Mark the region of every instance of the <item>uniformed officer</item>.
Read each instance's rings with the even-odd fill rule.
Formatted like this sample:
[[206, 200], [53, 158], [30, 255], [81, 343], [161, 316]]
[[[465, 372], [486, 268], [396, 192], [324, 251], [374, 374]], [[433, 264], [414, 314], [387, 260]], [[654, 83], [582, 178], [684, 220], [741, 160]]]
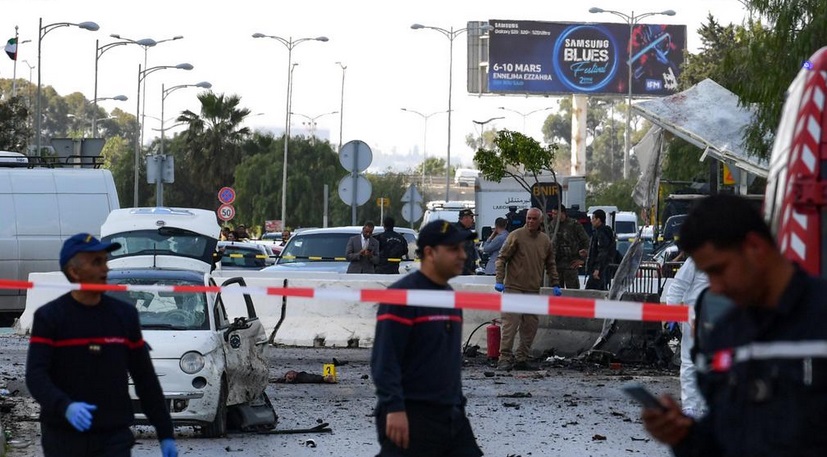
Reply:
[[728, 297], [736, 305], [716, 322], [696, 359], [700, 386], [710, 409], [704, 417], [695, 420], [683, 414], [674, 400], [667, 396], [660, 398], [665, 410], [645, 409], [642, 416], [647, 430], [659, 441], [671, 445], [676, 456], [827, 456], [827, 344], [827, 308], [823, 305], [827, 290], [827, 280], [810, 276], [783, 256], [776, 246], [771, 233], [760, 214], [745, 198], [729, 195], [716, 195], [703, 199], [690, 213], [680, 230], [680, 245], [695, 261], [697, 268], [709, 276], [710, 291]]
[[579, 289], [578, 269], [584, 265], [589, 246], [589, 238], [583, 226], [578, 222], [568, 217], [565, 205], [560, 205], [560, 212], [556, 208], [552, 212], [552, 227], [559, 216], [559, 224], [555, 241], [557, 269], [560, 279], [561, 287], [572, 289]]

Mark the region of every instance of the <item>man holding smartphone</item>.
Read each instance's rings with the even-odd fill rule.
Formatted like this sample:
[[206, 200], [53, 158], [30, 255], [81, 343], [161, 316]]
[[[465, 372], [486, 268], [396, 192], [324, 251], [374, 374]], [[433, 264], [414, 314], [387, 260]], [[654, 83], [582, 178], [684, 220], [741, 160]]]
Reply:
[[676, 402], [666, 395], [659, 400], [666, 409], [645, 408], [642, 415], [646, 429], [658, 440], [671, 446], [676, 456], [827, 456], [827, 362], [827, 308], [823, 305], [827, 290], [827, 280], [809, 275], [782, 255], [760, 213], [744, 198], [728, 195], [715, 195], [704, 199], [691, 211], [681, 228], [679, 244], [694, 260], [697, 268], [708, 275], [711, 292], [726, 296], [737, 305], [717, 320], [695, 361], [700, 386], [709, 408], [706, 415], [696, 420], [684, 415]]

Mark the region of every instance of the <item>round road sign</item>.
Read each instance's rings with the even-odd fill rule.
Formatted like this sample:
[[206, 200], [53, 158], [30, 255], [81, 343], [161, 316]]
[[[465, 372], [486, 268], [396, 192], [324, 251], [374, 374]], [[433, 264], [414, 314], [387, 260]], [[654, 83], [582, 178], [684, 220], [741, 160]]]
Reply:
[[235, 210], [233, 206], [229, 204], [223, 204], [218, 208], [217, 213], [219, 219], [223, 221], [228, 221], [233, 219], [235, 215]]
[[354, 186], [355, 184], [355, 189], [356, 199], [355, 204], [358, 206], [365, 204], [370, 198], [372, 191], [372, 184], [362, 175], [358, 175], [355, 181], [352, 175], [347, 175], [340, 180], [338, 187], [339, 196], [346, 205], [350, 206], [353, 204]]
[[233, 203], [236, 197], [236, 194], [233, 188], [229, 187], [222, 187], [218, 193], [218, 199], [221, 203], [229, 205], [229, 204]]
[[353, 172], [361, 172], [367, 169], [370, 165], [372, 161], [372, 153], [371, 149], [365, 142], [358, 140], [352, 140], [343, 145], [339, 153], [340, 164], [348, 171]]

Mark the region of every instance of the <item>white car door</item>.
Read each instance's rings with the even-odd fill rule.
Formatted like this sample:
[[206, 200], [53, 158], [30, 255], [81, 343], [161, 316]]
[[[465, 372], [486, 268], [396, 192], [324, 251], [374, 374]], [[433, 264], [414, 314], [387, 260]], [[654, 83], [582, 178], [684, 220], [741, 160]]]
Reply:
[[[228, 325], [222, 329], [222, 343], [225, 356], [228, 385], [228, 405], [240, 404], [256, 399], [266, 388], [269, 376], [265, 355], [267, 347], [267, 335], [256, 313], [252, 298], [247, 294], [222, 294], [217, 297], [219, 305], [223, 307], [228, 318]], [[222, 289], [246, 285], [242, 277], [229, 278], [222, 285]]]

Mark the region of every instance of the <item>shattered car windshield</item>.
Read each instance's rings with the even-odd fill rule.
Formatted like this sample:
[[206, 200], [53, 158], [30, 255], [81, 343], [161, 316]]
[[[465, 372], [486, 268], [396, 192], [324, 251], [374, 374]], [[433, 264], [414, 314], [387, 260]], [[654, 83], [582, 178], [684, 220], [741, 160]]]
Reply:
[[[207, 306], [207, 299], [205, 293], [194, 293], [155, 291], [126, 291], [122, 292], [107, 292], [112, 296], [135, 306], [138, 310], [142, 329], [197, 330], [204, 330], [209, 329]], [[203, 286], [202, 282], [190, 281], [179, 279], [125, 278], [110, 278], [109, 283], [127, 285], [160, 285], [165, 286], [172, 285]]]

